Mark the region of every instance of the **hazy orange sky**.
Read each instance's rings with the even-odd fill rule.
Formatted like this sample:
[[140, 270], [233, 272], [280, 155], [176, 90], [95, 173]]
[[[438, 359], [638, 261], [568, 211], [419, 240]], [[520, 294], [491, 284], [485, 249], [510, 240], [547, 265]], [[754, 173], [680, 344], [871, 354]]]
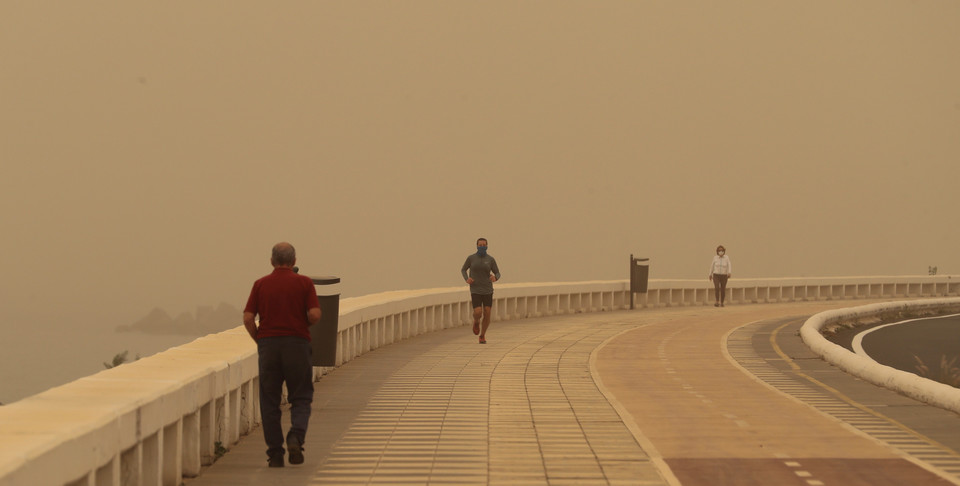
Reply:
[[160, 307], [174, 314], [225, 301], [241, 309], [253, 280], [269, 271], [269, 247], [283, 239], [296, 245], [303, 273], [341, 275], [345, 297], [388, 290], [462, 285], [458, 269], [480, 235], [487, 237], [507, 283], [627, 278], [629, 254], [651, 258], [651, 278], [705, 278], [714, 246], [726, 245], [737, 277], [925, 274], [929, 265], [960, 275], [957, 181], [960, 171], [960, 1], [850, 1], [776, 2], [759, 1], [450, 2], [446, 1], [274, 2], [240, 0], [229, 2], [0, 2], [0, 219], [0, 291], [5, 335], [15, 328], [78, 326], [106, 332]]

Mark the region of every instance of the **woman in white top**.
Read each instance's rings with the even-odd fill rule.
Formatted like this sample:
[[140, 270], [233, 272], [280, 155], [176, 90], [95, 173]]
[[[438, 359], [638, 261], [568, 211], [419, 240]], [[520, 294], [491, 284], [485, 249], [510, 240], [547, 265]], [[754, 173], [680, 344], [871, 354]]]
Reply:
[[709, 278], [714, 284], [715, 290], [715, 296], [716, 300], [715, 307], [723, 307], [725, 298], [727, 280], [732, 276], [732, 265], [729, 257], [725, 255], [725, 248], [721, 245], [716, 248], [717, 255], [713, 257], [710, 269]]

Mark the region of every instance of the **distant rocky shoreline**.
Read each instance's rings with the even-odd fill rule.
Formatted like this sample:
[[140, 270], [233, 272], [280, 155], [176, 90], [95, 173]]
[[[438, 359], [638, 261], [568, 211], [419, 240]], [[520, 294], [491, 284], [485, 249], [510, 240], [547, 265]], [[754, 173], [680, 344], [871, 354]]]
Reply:
[[173, 317], [163, 309], [155, 308], [144, 317], [131, 324], [116, 326], [115, 331], [119, 333], [128, 332], [139, 332], [148, 334], [201, 336], [226, 330], [242, 325], [242, 313], [236, 308], [226, 303], [221, 303], [217, 307], [209, 306], [199, 306], [195, 313], [185, 312]]

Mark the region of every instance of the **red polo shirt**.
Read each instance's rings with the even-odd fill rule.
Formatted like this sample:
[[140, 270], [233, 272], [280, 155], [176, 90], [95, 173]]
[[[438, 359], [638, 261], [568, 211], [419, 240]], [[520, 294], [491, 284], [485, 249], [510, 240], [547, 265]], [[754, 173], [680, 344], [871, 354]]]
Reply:
[[321, 307], [311, 279], [303, 275], [299, 275], [288, 268], [275, 268], [272, 273], [257, 280], [254, 284], [244, 311], [260, 316], [257, 338], [280, 336], [298, 336], [310, 340], [309, 325], [307, 315], [308, 309]]

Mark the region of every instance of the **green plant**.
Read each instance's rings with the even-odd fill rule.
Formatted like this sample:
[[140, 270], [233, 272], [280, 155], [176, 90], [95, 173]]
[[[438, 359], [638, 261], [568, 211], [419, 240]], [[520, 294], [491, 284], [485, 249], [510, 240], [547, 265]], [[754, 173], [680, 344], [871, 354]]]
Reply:
[[223, 443], [219, 441], [216, 441], [214, 445], [215, 445], [215, 451], [214, 449], [215, 458], [218, 459], [220, 458], [228, 452], [228, 449], [224, 447]]
[[[119, 353], [113, 357], [111, 363], [102, 363], [106, 369], [110, 369], [118, 366], [127, 362], [128, 350], [126, 350], [121, 353]], [[134, 361], [138, 361], [141, 357], [138, 353], [134, 359]]]
[[110, 363], [103, 362], [103, 366], [107, 369], [110, 369], [119, 366], [124, 363], [125, 363], [127, 359], [128, 351], [126, 350], [122, 352], [115, 355]]
[[939, 370], [931, 370], [923, 361], [920, 357], [915, 355], [914, 358], [917, 363], [915, 367], [919, 375], [926, 378], [958, 388], [960, 388], [960, 367], [955, 366], [959, 356], [948, 359], [946, 355], [942, 355], [939, 364]]

